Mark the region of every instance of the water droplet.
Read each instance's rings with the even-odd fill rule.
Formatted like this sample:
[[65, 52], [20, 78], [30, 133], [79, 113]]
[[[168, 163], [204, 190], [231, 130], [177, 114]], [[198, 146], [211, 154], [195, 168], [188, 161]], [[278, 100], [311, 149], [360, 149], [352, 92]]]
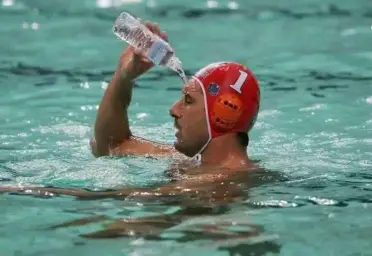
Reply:
[[38, 30], [40, 26], [39, 23], [34, 22], [31, 24], [31, 28], [34, 30]]
[[12, 6], [14, 4], [13, 0], [3, 0], [2, 3], [3, 6], [7, 7], [8, 6]]
[[103, 81], [102, 83], [101, 81], [101, 89], [105, 89], [104, 90], [108, 87], [108, 83]]
[[236, 10], [239, 8], [239, 4], [235, 1], [231, 0], [232, 1], [229, 1], [228, 5], [227, 5], [229, 9]]
[[218, 2], [213, 0], [209, 0], [206, 2], [206, 6], [209, 8], [216, 8], [218, 6]]
[[148, 114], [146, 113], [140, 113], [136, 115], [137, 118], [142, 119], [148, 116]]
[[143, 238], [138, 238], [140, 239], [134, 240], [132, 243], [131, 241], [131, 245], [143, 245], [145, 241]]
[[367, 98], [366, 101], [367, 103], [372, 104], [372, 96], [371, 96]]
[[184, 84], [188, 83], [187, 82], [187, 77], [183, 69], [182, 68], [178, 68], [177, 70], [176, 68], [176, 71], [180, 76]]
[[84, 83], [80, 83], [80, 87], [85, 89], [89, 89], [90, 87], [89, 83], [87, 82], [82, 82]]

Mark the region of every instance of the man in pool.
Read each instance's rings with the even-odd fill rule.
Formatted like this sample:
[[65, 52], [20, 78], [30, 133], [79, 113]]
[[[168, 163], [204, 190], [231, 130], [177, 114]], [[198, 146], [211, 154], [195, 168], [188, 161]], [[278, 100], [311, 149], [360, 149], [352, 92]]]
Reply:
[[[101, 232], [90, 234], [86, 237], [105, 237], [125, 235], [128, 230], [133, 231], [132, 220], [135, 225], [137, 234], [147, 233], [150, 224], [152, 228], [160, 224], [162, 229], [176, 225], [189, 216], [216, 213], [216, 207], [223, 210], [227, 203], [241, 200], [245, 195], [244, 188], [268, 182], [271, 177], [262, 178], [256, 175], [248, 175], [260, 169], [249, 160], [247, 152], [248, 140], [248, 133], [254, 125], [259, 108], [260, 98], [259, 85], [250, 70], [240, 64], [232, 62], [222, 62], [210, 64], [199, 71], [183, 86], [181, 98], [169, 109], [177, 130], [174, 146], [159, 144], [134, 136], [129, 127], [128, 110], [131, 100], [133, 80], [148, 71], [154, 65], [129, 45], [120, 57], [119, 64], [108, 87], [105, 92], [99, 108], [95, 125], [95, 137], [91, 142], [92, 153], [97, 157], [106, 156], [140, 155], [160, 157], [169, 156], [179, 162], [177, 169], [182, 171], [172, 175], [173, 182], [154, 188], [127, 188], [105, 191], [90, 191], [83, 189], [44, 187], [22, 187], [6, 186], [0, 187], [0, 192], [13, 192], [25, 194], [46, 196], [69, 195], [85, 200], [111, 197], [118, 199], [137, 198], [145, 199], [162, 198], [179, 203], [182, 207], [173, 215], [128, 220], [124, 221], [118, 220]], [[167, 40], [167, 34], [160, 31], [158, 25], [146, 21], [146, 26], [155, 33]], [[64, 224], [63, 226], [83, 224], [103, 220], [99, 218], [88, 219]], [[250, 234], [242, 233], [244, 237]]]
[[[110, 155], [135, 155], [174, 156], [196, 158], [200, 163], [200, 167], [217, 166], [231, 170], [252, 167], [247, 154], [248, 137], [247, 133], [254, 125], [259, 108], [260, 98], [259, 86], [253, 74], [247, 68], [240, 64], [231, 62], [223, 62], [210, 64], [199, 71], [185, 84], [182, 90], [182, 97], [170, 108], [170, 114], [174, 119], [174, 123], [177, 130], [174, 146], [164, 145], [153, 142], [134, 136], [129, 126], [128, 115], [128, 108], [131, 102], [132, 88], [132, 82], [150, 69], [153, 65], [146, 59], [129, 46], [122, 54], [116, 71], [104, 95], [99, 108], [95, 126], [95, 139], [91, 143], [93, 153], [96, 157]], [[146, 26], [155, 33], [167, 40], [167, 34], [160, 31], [158, 26], [147, 21]]]
[[[187, 166], [187, 170], [174, 183], [156, 189], [156, 193], [167, 193], [185, 190], [205, 188], [207, 184], [221, 181], [256, 168], [254, 164], [248, 159], [247, 148], [249, 140], [247, 134], [254, 125], [260, 105], [260, 93], [259, 86], [252, 72], [241, 64], [230, 62], [221, 62], [208, 65], [196, 73], [182, 88], [182, 97], [170, 108], [170, 114], [174, 119], [174, 124], [177, 129], [176, 140], [173, 146], [160, 144], [134, 136], [129, 126], [128, 113], [132, 92], [132, 82], [150, 69], [154, 65], [132, 47], [128, 46], [120, 57], [118, 66], [108, 87], [105, 92], [99, 108], [95, 125], [95, 137], [91, 142], [92, 153], [97, 157], [104, 156], [143, 155], [160, 157], [170, 156], [182, 163], [177, 167]], [[89, 192], [76, 190], [48, 188], [41, 191], [47, 190], [51, 192], [81, 196], [94, 196]], [[167, 41], [167, 36], [166, 32], [160, 32], [159, 25], [146, 22], [146, 27]], [[140, 193], [144, 189], [131, 189], [118, 193], [122, 196], [133, 193]], [[108, 196], [117, 192], [101, 192]]]
[[[184, 171], [178, 177], [174, 177], [174, 182], [154, 189], [132, 188], [102, 192], [92, 192], [84, 190], [52, 188], [38, 188], [37, 193], [47, 193], [64, 194], [90, 198], [110, 196], [115, 197], [124, 197], [128, 195], [161, 195], [178, 194], [191, 191], [197, 192], [202, 189], [206, 191], [223, 181], [234, 180], [242, 180], [241, 175], [245, 176], [249, 170], [258, 170], [257, 166], [248, 159], [247, 148], [249, 140], [248, 133], [255, 123], [260, 103], [260, 93], [259, 86], [252, 72], [241, 64], [230, 62], [221, 62], [208, 65], [199, 71], [183, 86], [181, 98], [170, 108], [170, 114], [174, 119], [174, 124], [177, 129], [176, 140], [173, 146], [160, 144], [134, 136], [129, 126], [128, 113], [132, 92], [132, 82], [151, 68], [153, 64], [132, 47], [128, 46], [120, 57], [118, 66], [100, 104], [95, 125], [95, 138], [91, 140], [92, 153], [97, 157], [107, 156], [142, 155], [160, 157], [168, 156], [172, 157], [179, 163], [176, 168]], [[167, 41], [167, 36], [166, 32], [160, 32], [159, 25], [146, 22], [146, 27]], [[29, 188], [4, 187], [0, 191], [37, 191]], [[234, 193], [235, 189], [225, 187], [220, 190]]]

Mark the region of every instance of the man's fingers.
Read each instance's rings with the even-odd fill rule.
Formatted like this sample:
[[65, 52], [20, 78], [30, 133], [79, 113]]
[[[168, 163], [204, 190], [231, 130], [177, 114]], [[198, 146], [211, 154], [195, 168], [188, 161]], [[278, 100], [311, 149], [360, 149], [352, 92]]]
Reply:
[[168, 34], [164, 31], [163, 30], [160, 34], [160, 37], [166, 41], [168, 41]]
[[159, 24], [157, 23], [151, 23], [150, 21], [146, 21], [145, 24], [146, 27], [152, 32], [157, 35], [158, 35], [162, 34], [160, 32]]
[[133, 53], [132, 58], [131, 56], [132, 61], [136, 62], [141, 61], [141, 57], [142, 58], [140, 49], [134, 47], [133, 49]]
[[151, 23], [151, 22], [147, 20], [144, 24], [150, 31], [159, 36], [163, 39], [167, 41], [168, 41], [168, 36], [166, 32], [164, 31], [160, 31], [160, 28], [158, 23]]
[[138, 62], [142, 62], [146, 64], [151, 63], [151, 62], [148, 58], [143, 55], [141, 50], [138, 48], [134, 48], [133, 55], [133, 61]]
[[124, 50], [125, 52], [128, 48], [130, 51], [134, 51], [136, 49], [131, 45], [127, 45], [125, 49]]
[[153, 33], [158, 34], [156, 35], [160, 35], [159, 23], [158, 25], [158, 23], [154, 23], [153, 26]]
[[147, 21], [144, 23], [147, 28], [152, 32], [153, 32], [153, 24], [149, 21]]
[[141, 49], [137, 48], [133, 48], [133, 51], [135, 55], [141, 55]]

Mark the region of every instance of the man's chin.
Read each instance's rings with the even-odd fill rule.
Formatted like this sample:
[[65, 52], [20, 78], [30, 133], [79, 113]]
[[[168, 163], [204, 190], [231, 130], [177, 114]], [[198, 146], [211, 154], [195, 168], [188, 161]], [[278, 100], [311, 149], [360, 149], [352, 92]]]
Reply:
[[190, 152], [189, 148], [188, 148], [178, 140], [177, 139], [174, 143], [174, 148], [179, 152], [188, 157], [192, 157], [195, 155], [191, 153], [193, 152]]
[[176, 139], [173, 144], [175, 149], [179, 152], [186, 155], [185, 152], [185, 148], [183, 144], [182, 143], [179, 138], [176, 138]]
[[178, 138], [177, 137], [173, 144], [174, 148], [178, 151], [182, 153], [182, 146]]

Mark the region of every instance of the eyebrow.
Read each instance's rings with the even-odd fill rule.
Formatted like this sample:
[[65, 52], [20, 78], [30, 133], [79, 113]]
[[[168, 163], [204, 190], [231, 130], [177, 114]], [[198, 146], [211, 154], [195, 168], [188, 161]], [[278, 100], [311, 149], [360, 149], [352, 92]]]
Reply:
[[185, 97], [187, 96], [193, 98], [194, 98], [189, 92], [185, 92], [183, 93]]
[[199, 91], [193, 90], [189, 91], [191, 90], [186, 91], [183, 87], [182, 92], [184, 94], [198, 93], [199, 93]]
[[186, 95], [186, 94], [189, 95], [191, 95], [189, 94], [193, 92], [187, 91], [184, 89], [182, 89], [182, 93]]

